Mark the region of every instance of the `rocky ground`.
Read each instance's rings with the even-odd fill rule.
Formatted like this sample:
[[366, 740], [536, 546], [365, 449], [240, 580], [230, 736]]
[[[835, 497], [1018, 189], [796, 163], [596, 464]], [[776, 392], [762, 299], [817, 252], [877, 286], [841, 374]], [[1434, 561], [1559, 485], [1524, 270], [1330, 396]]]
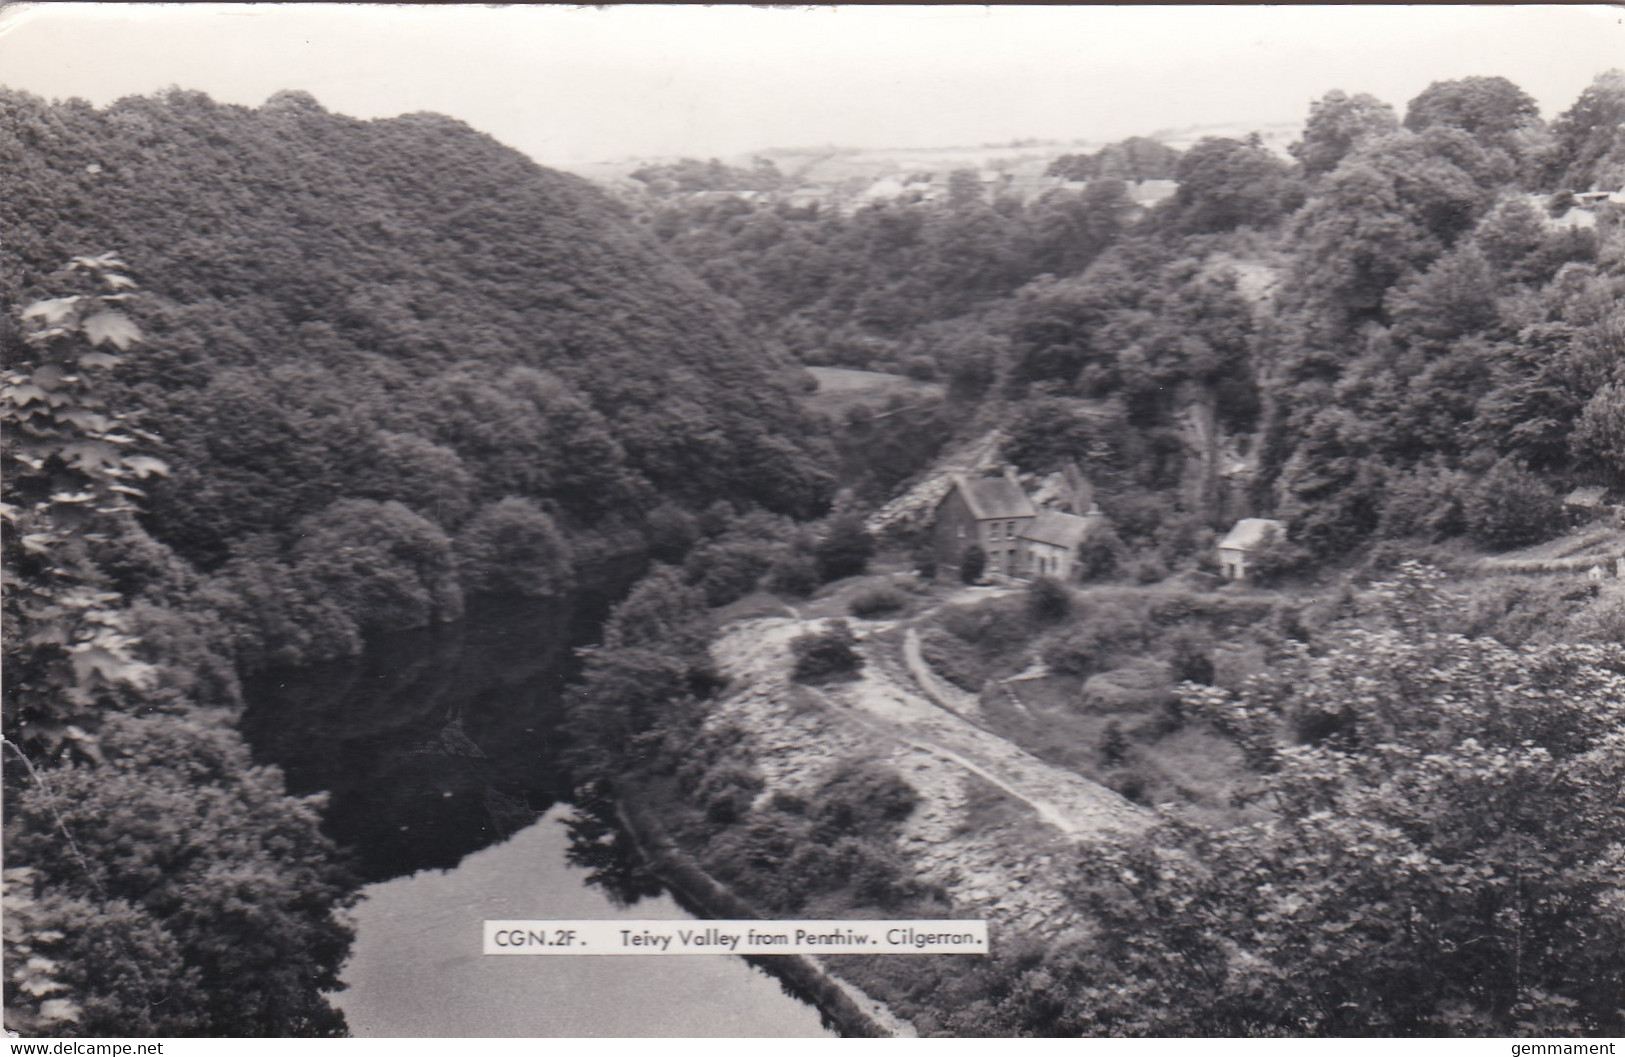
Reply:
[[[894, 626], [893, 622], [853, 620], [866, 663], [857, 679], [815, 688], [790, 682], [790, 640], [823, 623], [811, 616], [760, 616], [728, 625], [713, 651], [732, 687], [709, 721], [743, 729], [766, 785], [764, 798], [778, 791], [808, 795], [833, 763], [854, 757], [874, 758], [895, 767], [920, 793], [920, 803], [903, 829], [900, 845], [920, 879], [941, 886], [954, 900], [956, 911], [1025, 933], [1056, 934], [1076, 924], [1061, 894], [1070, 862], [1095, 838], [1145, 826], [1150, 816], [1109, 789], [1040, 760], [940, 703], [916, 681], [895, 636], [879, 637]], [[941, 696], [947, 689], [926, 672], [925, 681]], [[949, 697], [948, 706], [970, 703]]]

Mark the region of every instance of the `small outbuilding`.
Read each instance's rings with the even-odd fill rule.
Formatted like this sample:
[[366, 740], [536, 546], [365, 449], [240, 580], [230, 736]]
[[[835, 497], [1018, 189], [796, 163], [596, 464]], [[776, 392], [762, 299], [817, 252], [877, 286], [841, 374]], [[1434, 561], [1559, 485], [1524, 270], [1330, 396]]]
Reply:
[[1573, 489], [1563, 500], [1564, 510], [1574, 522], [1585, 522], [1609, 513], [1607, 489], [1602, 486], [1584, 486]]
[[1279, 520], [1258, 518], [1248, 518], [1238, 521], [1218, 544], [1218, 558], [1221, 572], [1226, 580], [1243, 581], [1248, 577], [1250, 556], [1264, 543], [1273, 538], [1285, 538], [1285, 524]]

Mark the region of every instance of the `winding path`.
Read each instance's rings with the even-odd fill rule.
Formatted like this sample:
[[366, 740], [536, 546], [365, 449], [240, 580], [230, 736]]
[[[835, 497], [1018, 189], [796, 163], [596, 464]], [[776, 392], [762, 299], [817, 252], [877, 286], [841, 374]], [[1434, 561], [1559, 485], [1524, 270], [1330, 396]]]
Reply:
[[[1110, 832], [1139, 831], [1151, 821], [1148, 814], [1114, 792], [1073, 772], [1051, 765], [933, 700], [932, 693], [950, 690], [925, 666], [916, 637], [905, 637], [902, 662], [875, 637], [863, 644], [866, 663], [858, 679], [811, 690], [826, 704], [876, 735], [928, 754], [977, 775], [1029, 806], [1044, 822], [1071, 838], [1084, 839]], [[789, 668], [788, 641], [820, 622], [765, 618], [737, 624], [719, 644], [718, 660], [729, 673], [759, 684], [763, 679], [783, 681]], [[917, 666], [926, 679], [917, 682], [909, 669]], [[949, 693], [943, 699], [963, 706], [964, 702]]]

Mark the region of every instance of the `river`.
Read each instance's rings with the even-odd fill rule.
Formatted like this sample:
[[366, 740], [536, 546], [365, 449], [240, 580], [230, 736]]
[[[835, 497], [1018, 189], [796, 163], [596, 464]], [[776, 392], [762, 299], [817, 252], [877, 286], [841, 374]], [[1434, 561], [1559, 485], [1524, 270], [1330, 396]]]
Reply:
[[624, 1036], [828, 1036], [817, 1010], [785, 992], [776, 980], [735, 957], [488, 957], [480, 954], [482, 920], [501, 918], [691, 918], [643, 872], [626, 842], [602, 821], [567, 804], [570, 786], [559, 758], [562, 690], [574, 671], [571, 646], [587, 637], [602, 617], [602, 604], [573, 613], [554, 606], [511, 603], [474, 608], [464, 622], [427, 631], [379, 637], [360, 658], [270, 673], [248, 686], [243, 728], [259, 760], [283, 767], [291, 793], [328, 795], [325, 828], [354, 860], [368, 883], [353, 914], [358, 936], [342, 977], [348, 989], [335, 996], [356, 1036], [437, 1037]]

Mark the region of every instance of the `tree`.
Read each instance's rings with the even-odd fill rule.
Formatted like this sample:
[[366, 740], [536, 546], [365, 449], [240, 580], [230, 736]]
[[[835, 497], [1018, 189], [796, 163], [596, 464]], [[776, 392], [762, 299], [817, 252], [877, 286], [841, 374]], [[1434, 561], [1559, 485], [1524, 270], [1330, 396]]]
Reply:
[[417, 627], [460, 617], [464, 603], [451, 542], [439, 527], [397, 502], [378, 503], [370, 500], [342, 499], [298, 523], [299, 540], [292, 549], [292, 563], [301, 574], [310, 577], [361, 629], [394, 630]]
[[1504, 77], [1472, 76], [1456, 80], [1434, 82], [1408, 104], [1404, 122], [1405, 128], [1417, 133], [1435, 127], [1458, 128], [1486, 146], [1510, 150], [1514, 147], [1513, 132], [1540, 121], [1538, 106], [1533, 98]]
[[1187, 712], [1208, 717], [1230, 733], [1261, 771], [1258, 803], [1272, 805], [1270, 822], [1216, 831], [1173, 824], [1084, 858], [1075, 895], [1096, 927], [1012, 981], [1009, 1001], [1045, 988], [1049, 1029], [1104, 1034], [1376, 1035], [1612, 1035], [1622, 1030], [1624, 910], [1617, 899], [1625, 874], [1618, 850], [1625, 831], [1616, 792], [1625, 773], [1625, 652], [1618, 647], [1557, 646], [1513, 650], [1488, 637], [1470, 640], [1440, 629], [1456, 608], [1432, 571], [1408, 562], [1395, 581], [1373, 585], [1362, 620], [1333, 630], [1313, 653], [1304, 648], [1239, 692], [1186, 684], [1179, 693]]
[[1174, 229], [1186, 232], [1223, 232], [1243, 226], [1262, 228], [1295, 209], [1303, 198], [1287, 164], [1266, 150], [1255, 135], [1246, 141], [1206, 136], [1180, 158], [1177, 173], [1179, 187], [1174, 199]]
[[571, 548], [551, 517], [531, 500], [511, 496], [482, 508], [456, 538], [455, 547], [459, 577], [466, 590], [473, 594], [514, 593], [533, 598], [561, 597], [572, 588]]
[[1120, 535], [1109, 525], [1103, 525], [1090, 532], [1079, 544], [1075, 558], [1080, 578], [1086, 581], [1109, 578], [1127, 563], [1129, 552]]
[[1542, 480], [1511, 458], [1504, 458], [1496, 463], [1465, 495], [1463, 509], [1468, 534], [1476, 541], [1486, 546], [1501, 548], [1515, 547], [1539, 542], [1557, 534], [1562, 528], [1561, 504], [1552, 489]]
[[1499, 320], [1497, 301], [1498, 285], [1495, 275], [1485, 255], [1468, 243], [1436, 260], [1423, 274], [1392, 289], [1385, 300], [1386, 312], [1393, 321], [1396, 338], [1412, 344], [1437, 345], [1493, 327]]
[[0, 371], [0, 423], [8, 434], [1, 465], [6, 483], [4, 640], [6, 669], [5, 735], [22, 747], [51, 759], [76, 749], [95, 756], [93, 732], [100, 716], [149, 684], [155, 669], [139, 658], [123, 605], [94, 560], [93, 547], [127, 533], [140, 479], [167, 472], [166, 464], [135, 449], [138, 439], [154, 440], [107, 407], [105, 375], [142, 335], [124, 308], [135, 286], [114, 254], [73, 258], [60, 278], [74, 292], [30, 304], [22, 311], [23, 345], [14, 364]]
[[[108, 719], [103, 738], [107, 759], [100, 765], [68, 764], [8, 798], [7, 869], [26, 868], [34, 935], [54, 935], [37, 954], [59, 964], [58, 979], [74, 1006], [70, 1030], [89, 1035], [272, 1036], [342, 1036], [344, 1016], [329, 1005], [352, 933], [332, 912], [351, 903], [356, 883], [333, 844], [319, 832], [318, 802], [287, 798], [277, 770], [253, 765], [246, 745], [230, 730], [196, 716], [118, 717]], [[8, 979], [8, 1009], [16, 996]]]
[[1625, 484], [1625, 380], [1604, 386], [1587, 402], [1575, 426], [1571, 442], [1577, 458], [1587, 461], [1616, 485]]
[[804, 633], [791, 641], [790, 648], [794, 658], [793, 677], [802, 682], [819, 682], [850, 676], [863, 666], [863, 659], [856, 650], [856, 640], [849, 624], [843, 619], [836, 619], [827, 622], [822, 629]]
[[1555, 143], [1546, 169], [1551, 188], [1572, 190], [1611, 189], [1625, 181], [1625, 70], [1613, 69], [1597, 75], [1569, 109], [1555, 119], [1552, 125]]
[[1333, 90], [1311, 104], [1309, 116], [1301, 140], [1290, 146], [1289, 151], [1300, 163], [1306, 176], [1315, 177], [1332, 171], [1351, 153], [1366, 141], [1393, 133], [1399, 129], [1399, 122], [1392, 106], [1364, 93], [1350, 97], [1341, 90]]
[[1400, 134], [1367, 141], [1316, 186], [1295, 223], [1299, 257], [1293, 278], [1307, 298], [1326, 307], [1329, 320], [1348, 329], [1365, 320], [1378, 318], [1386, 291], [1412, 271], [1424, 268], [1472, 228], [1494, 199], [1495, 192], [1511, 175], [1510, 164], [1500, 163], [1460, 129], [1434, 126], [1420, 135]]
[[415, 434], [380, 431], [375, 435], [376, 458], [369, 460], [368, 473], [355, 483], [354, 495], [359, 498], [402, 502], [449, 531], [460, 525], [473, 510], [472, 495], [476, 486], [474, 476], [455, 452]]
[[861, 575], [866, 569], [875, 549], [875, 542], [865, 526], [863, 517], [857, 511], [849, 511], [831, 518], [826, 534], [815, 546], [814, 552], [820, 579], [827, 582], [851, 576]]

